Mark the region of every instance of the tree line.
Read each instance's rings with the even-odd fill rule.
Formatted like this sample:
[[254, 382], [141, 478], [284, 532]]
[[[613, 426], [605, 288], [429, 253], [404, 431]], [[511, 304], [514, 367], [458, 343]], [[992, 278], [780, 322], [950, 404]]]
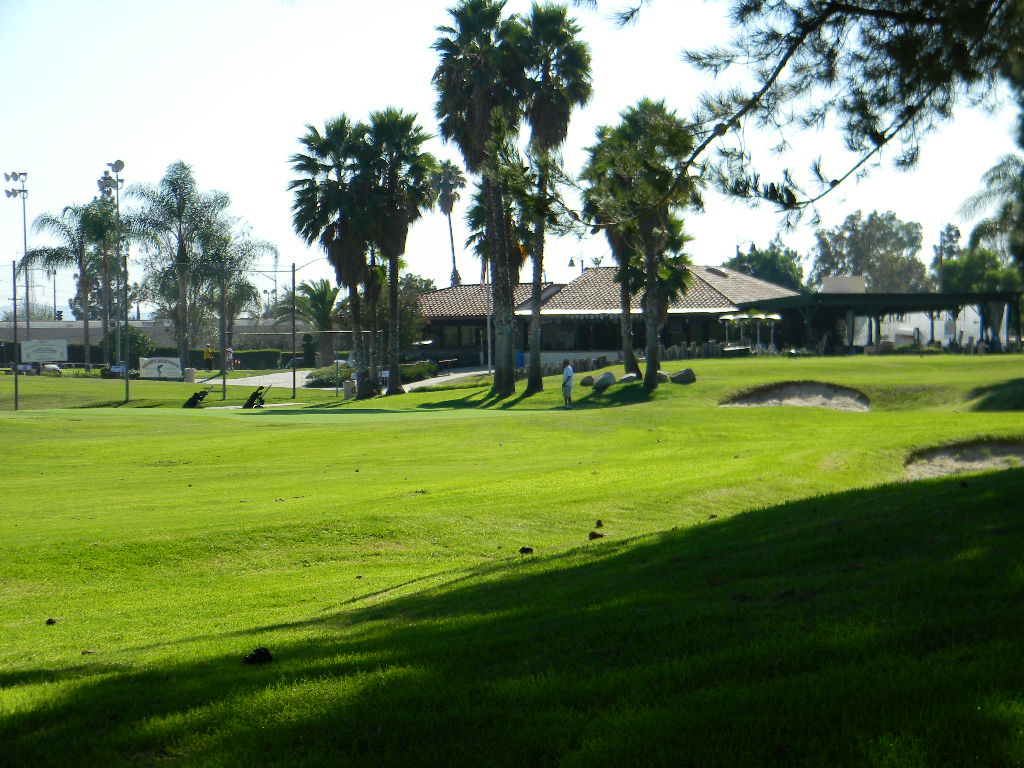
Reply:
[[[494, 392], [502, 397], [515, 391], [513, 290], [527, 258], [533, 262], [528, 391], [540, 390], [540, 296], [546, 235], [572, 231], [604, 234], [612, 251], [623, 301], [622, 340], [626, 368], [640, 372], [632, 351], [629, 297], [641, 290], [647, 337], [645, 387], [657, 387], [657, 331], [671, 297], [686, 289], [687, 241], [682, 212], [701, 209], [705, 189], [776, 206], [789, 223], [887, 151], [898, 167], [912, 167], [921, 140], [967, 99], [985, 99], [1006, 83], [1024, 104], [1024, 8], [1014, 0], [862, 0], [857, 4], [810, 0], [724, 0], [736, 31], [730, 45], [683, 54], [692, 65], [717, 74], [744, 65], [756, 88], [704, 94], [691, 117], [683, 119], [661, 101], [643, 99], [623, 110], [617, 123], [599, 128], [578, 179], [565, 172], [559, 156], [573, 112], [588, 103], [593, 89], [590, 52], [566, 7], [536, 3], [528, 13], [506, 15], [502, 0], [463, 0], [451, 8], [433, 46], [439, 57], [432, 78], [440, 137], [456, 146], [475, 185], [468, 217], [472, 244], [490, 276], [497, 350]], [[414, 115], [386, 106], [363, 121], [341, 114], [319, 127], [308, 125], [291, 160], [292, 224], [303, 240], [322, 249], [348, 299], [360, 398], [376, 394], [380, 377], [377, 344], [363, 345], [363, 330], [376, 340], [386, 306], [388, 394], [400, 392], [400, 271], [409, 227], [435, 204], [449, 217], [453, 284], [459, 283], [449, 216], [467, 179], [453, 162], [440, 163], [422, 148], [429, 137]], [[917, 258], [921, 231], [887, 213], [853, 214], [832, 230], [819, 230], [809, 283], [852, 270], [864, 274], [872, 290], [921, 290], [931, 286], [1007, 284], [1010, 258], [1024, 259], [1024, 174], [1017, 156], [992, 169], [974, 203], [975, 212], [996, 208], [961, 248], [958, 233], [947, 229], [930, 275]], [[250, 239], [226, 213], [227, 195], [198, 191], [189, 168], [178, 162], [158, 185], [128, 189], [143, 205], [124, 217], [113, 238], [137, 238], [147, 258], [147, 277], [138, 288], [172, 323], [182, 351], [209, 307], [217, 274], [242, 275], [257, 254], [273, 253], [272, 245]], [[40, 223], [63, 245], [31, 252], [26, 262], [76, 267], [79, 274], [78, 304], [83, 315], [116, 303], [108, 284], [119, 279], [108, 227], [109, 204], [99, 200]], [[857, 159], [851, 168], [829, 171], [819, 159], [805, 184], [788, 171], [774, 179], [762, 177], [741, 136], [750, 123], [779, 130], [787, 143], [794, 130], [833, 124]], [[765, 248], [737, 254], [732, 264], [743, 271], [775, 269], [768, 279], [785, 284], [797, 277], [793, 256], [778, 239]], [[643, 11], [641, 2], [620, 11], [623, 23]], [[580, 195], [579, 211], [565, 201], [568, 188]], [[236, 304], [254, 298], [239, 284]]]
[[[592, 92], [590, 52], [564, 7], [535, 4], [528, 14], [505, 15], [503, 1], [464, 0], [451, 8], [434, 46], [440, 58], [432, 78], [440, 137], [456, 146], [477, 184], [468, 216], [472, 243], [491, 275], [496, 357], [494, 392], [502, 397], [515, 391], [512, 293], [527, 258], [533, 265], [527, 393], [541, 389], [539, 313], [545, 234], [583, 228], [605, 235], [615, 259], [622, 300], [621, 336], [626, 369], [640, 372], [632, 351], [629, 297], [641, 289], [647, 337], [645, 387], [657, 387], [658, 331], [671, 297], [686, 289], [684, 209], [700, 210], [706, 186], [743, 199], [771, 202], [792, 221], [886, 150], [893, 151], [898, 168], [916, 163], [919, 141], [966, 98], [985, 98], [1000, 80], [1020, 85], [1021, 4], [996, 0], [967, 4], [954, 0], [900, 3], [870, 0], [856, 4], [798, 0], [737, 0], [727, 3], [737, 35], [728, 47], [684, 52], [689, 63], [716, 74], [745, 61], [758, 85], [754, 92], [733, 90], [703, 95], [692, 120], [682, 120], [662, 102], [644, 99], [621, 113], [619, 124], [600, 127], [579, 179], [568, 178], [557, 157], [574, 110], [587, 104]], [[437, 196], [447, 213], [464, 179], [448, 166], [444, 184], [415, 186], [413, 179], [441, 178], [436, 159], [418, 153], [423, 130], [406, 124], [408, 151], [401, 157], [380, 155], [380, 112], [364, 126], [342, 116], [302, 139], [310, 151], [293, 159], [293, 167], [308, 177], [296, 181], [296, 229], [325, 249], [356, 308], [361, 295], [372, 305], [378, 292], [377, 257], [392, 265], [409, 225]], [[963, 285], [962, 263], [991, 256], [980, 244], [942, 257], [929, 275], [919, 259], [920, 226], [902, 223], [891, 213], [856, 214], [832, 230], [819, 230], [810, 285], [834, 274], [864, 274], [871, 290], [924, 290], [934, 285]], [[812, 165], [812, 185], [801, 187], [787, 170], [779, 179], [763, 179], [742, 141], [743, 126], [750, 121], [785, 132], [835, 122], [857, 161], [847, 171], [827, 173], [821, 160]], [[802, 286], [799, 262], [778, 240], [762, 252], [754, 247], [732, 260], [737, 269], [763, 271], [767, 280]], [[1015, 177], [1010, 243], [1020, 236], [1020, 172]], [[581, 193], [582, 210], [572, 211], [561, 194], [567, 185]], [[640, 3], [621, 11], [623, 23], [642, 11]], [[360, 378], [376, 382], [372, 356]], [[323, 138], [331, 148], [318, 159], [313, 145]], [[989, 275], [1005, 267], [1005, 258], [981, 270]]]
[[[102, 195], [85, 204], [69, 204], [59, 214], [45, 213], [34, 219], [33, 232], [47, 235], [54, 244], [30, 249], [19, 264], [19, 270], [41, 267], [48, 270], [73, 269], [78, 291], [69, 306], [77, 319], [82, 321], [87, 366], [90, 362], [90, 320], [100, 319], [104, 360], [111, 360], [110, 326], [129, 315], [131, 306], [146, 301], [157, 306], [153, 316], [169, 321], [181, 360], [187, 360], [190, 347], [200, 335], [208, 333], [213, 318], [224, 316], [230, 333], [233, 319], [259, 306], [259, 292], [246, 275], [261, 257], [277, 257], [275, 245], [252, 237], [228, 211], [231, 198], [224, 192], [200, 190], [191, 167], [179, 160], [169, 166], [159, 183], [130, 185], [125, 198], [138, 204], [120, 211], [119, 202], [109, 195]], [[133, 244], [141, 250], [144, 278], [126, 287], [125, 256]]]
[[[995, 205], [998, 214], [981, 219], [972, 229], [966, 244], [961, 244], [961, 231], [951, 223], [942, 228], [929, 269], [919, 257], [922, 246], [922, 228], [917, 222], [903, 222], [892, 212], [873, 211], [866, 215], [857, 210], [836, 227], [816, 230], [812, 252], [805, 256], [790, 248], [777, 236], [764, 248], [751, 243], [746, 253], [739, 250], [724, 266], [798, 291], [819, 290], [823, 281], [833, 276], [854, 275], [864, 276], [868, 292], [916, 293], [934, 290], [959, 293], [1017, 291], [1024, 287], [1021, 271], [1012, 259], [1012, 220], [1003, 216], [1012, 199], [998, 196], [985, 197], [987, 207]], [[979, 195], [974, 195], [962, 206], [965, 213], [978, 212]], [[804, 279], [803, 264], [810, 266], [808, 277]]]

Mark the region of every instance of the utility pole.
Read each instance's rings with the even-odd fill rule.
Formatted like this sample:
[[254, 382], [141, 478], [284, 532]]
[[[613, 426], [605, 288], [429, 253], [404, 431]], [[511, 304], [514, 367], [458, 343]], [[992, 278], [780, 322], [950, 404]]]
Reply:
[[[106, 165], [114, 172], [114, 176], [110, 176], [110, 171], [105, 171], [97, 183], [101, 196], [108, 198], [114, 193], [116, 214], [115, 227], [115, 256], [122, 279], [120, 302], [124, 313], [124, 330], [122, 335], [120, 317], [115, 317], [116, 356], [122, 365], [125, 388], [125, 404], [130, 401], [130, 347], [128, 293], [127, 250], [122, 251], [122, 238], [119, 199], [119, 191], [124, 182], [119, 175], [124, 166], [123, 161], [117, 160]], [[124, 357], [121, 357], [122, 349], [121, 338], [124, 337]]]
[[[31, 307], [30, 284], [30, 271], [27, 261], [27, 218], [26, 207], [27, 189], [25, 185], [27, 178], [27, 172], [12, 171], [3, 175], [6, 181], [21, 182], [21, 189], [13, 188], [4, 192], [7, 198], [20, 197], [22, 201], [23, 215], [23, 257], [23, 267], [25, 274], [26, 340], [30, 340], [30, 311]], [[15, 295], [17, 290], [15, 281]]]
[[19, 349], [17, 333], [17, 268], [16, 261], [12, 261], [13, 316], [12, 314], [13, 338], [13, 348], [12, 363], [14, 378], [14, 410], [17, 411], [19, 407], [19, 371], [18, 367], [19, 361]]
[[222, 401], [226, 399], [226, 374], [227, 370], [226, 341], [226, 314], [227, 310], [226, 293], [226, 270], [224, 254], [222, 252], [220, 262], [221, 269], [220, 324], [220, 345], [222, 380]]

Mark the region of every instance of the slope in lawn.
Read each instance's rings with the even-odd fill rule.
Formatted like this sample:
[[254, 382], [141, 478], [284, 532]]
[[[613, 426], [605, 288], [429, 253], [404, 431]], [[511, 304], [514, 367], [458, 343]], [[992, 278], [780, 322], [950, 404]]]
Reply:
[[605, 765], [1019, 765], [1024, 758], [1024, 671], [1019, 662], [1019, 627], [1024, 625], [1024, 530], [1020, 507], [1024, 470], [833, 494], [615, 544], [604, 541], [553, 557], [476, 568], [459, 581], [302, 622], [311, 637], [295, 642], [295, 626], [266, 626], [258, 630], [277, 660], [263, 667], [244, 667], [247, 633], [234, 635], [235, 652], [121, 670], [86, 658], [77, 670], [25, 670], [0, 677], [6, 687], [55, 682], [63, 692], [46, 707], [7, 713], [0, 736], [15, 765], [63, 765], [72, 744], [78, 765], [178, 764]]

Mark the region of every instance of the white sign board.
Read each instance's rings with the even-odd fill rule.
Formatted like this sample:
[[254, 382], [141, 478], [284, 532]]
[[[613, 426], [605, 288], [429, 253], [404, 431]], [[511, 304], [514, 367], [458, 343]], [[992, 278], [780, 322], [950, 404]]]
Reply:
[[21, 342], [21, 362], [26, 363], [59, 362], [68, 361], [67, 340], [49, 340], [47, 341], [31, 341]]
[[179, 358], [175, 358], [157, 357], [158, 358], [140, 358], [140, 378], [147, 379], [171, 379], [176, 380], [182, 378], [182, 373], [181, 362]]
[[866, 292], [866, 279], [862, 276], [856, 275], [854, 276], [835, 276], [823, 278], [821, 286], [821, 293], [862, 294]]

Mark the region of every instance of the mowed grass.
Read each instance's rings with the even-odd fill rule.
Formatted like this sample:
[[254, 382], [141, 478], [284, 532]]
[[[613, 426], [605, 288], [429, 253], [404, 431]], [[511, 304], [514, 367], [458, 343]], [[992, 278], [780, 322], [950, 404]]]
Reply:
[[[351, 404], [324, 397], [305, 407], [258, 412], [181, 410], [176, 396], [152, 394], [173, 408], [41, 410], [0, 414], [4, 476], [0, 520], [0, 764], [23, 765], [882, 765], [1024, 765], [1024, 671], [1019, 659], [1024, 615], [1023, 469], [905, 484], [902, 462], [916, 448], [983, 437], [1024, 438], [1021, 357], [689, 361], [699, 379], [693, 386], [663, 385], [649, 398], [638, 385], [616, 386], [601, 396], [578, 387], [576, 410], [563, 412], [554, 378], [543, 395], [493, 400], [484, 389], [429, 392]], [[870, 414], [793, 408], [719, 409], [716, 402], [733, 390], [786, 379], [817, 379], [862, 389], [873, 400]], [[258, 668], [241, 664], [246, 653], [263, 644], [276, 660]], [[600, 518], [605, 539], [588, 540]]]

